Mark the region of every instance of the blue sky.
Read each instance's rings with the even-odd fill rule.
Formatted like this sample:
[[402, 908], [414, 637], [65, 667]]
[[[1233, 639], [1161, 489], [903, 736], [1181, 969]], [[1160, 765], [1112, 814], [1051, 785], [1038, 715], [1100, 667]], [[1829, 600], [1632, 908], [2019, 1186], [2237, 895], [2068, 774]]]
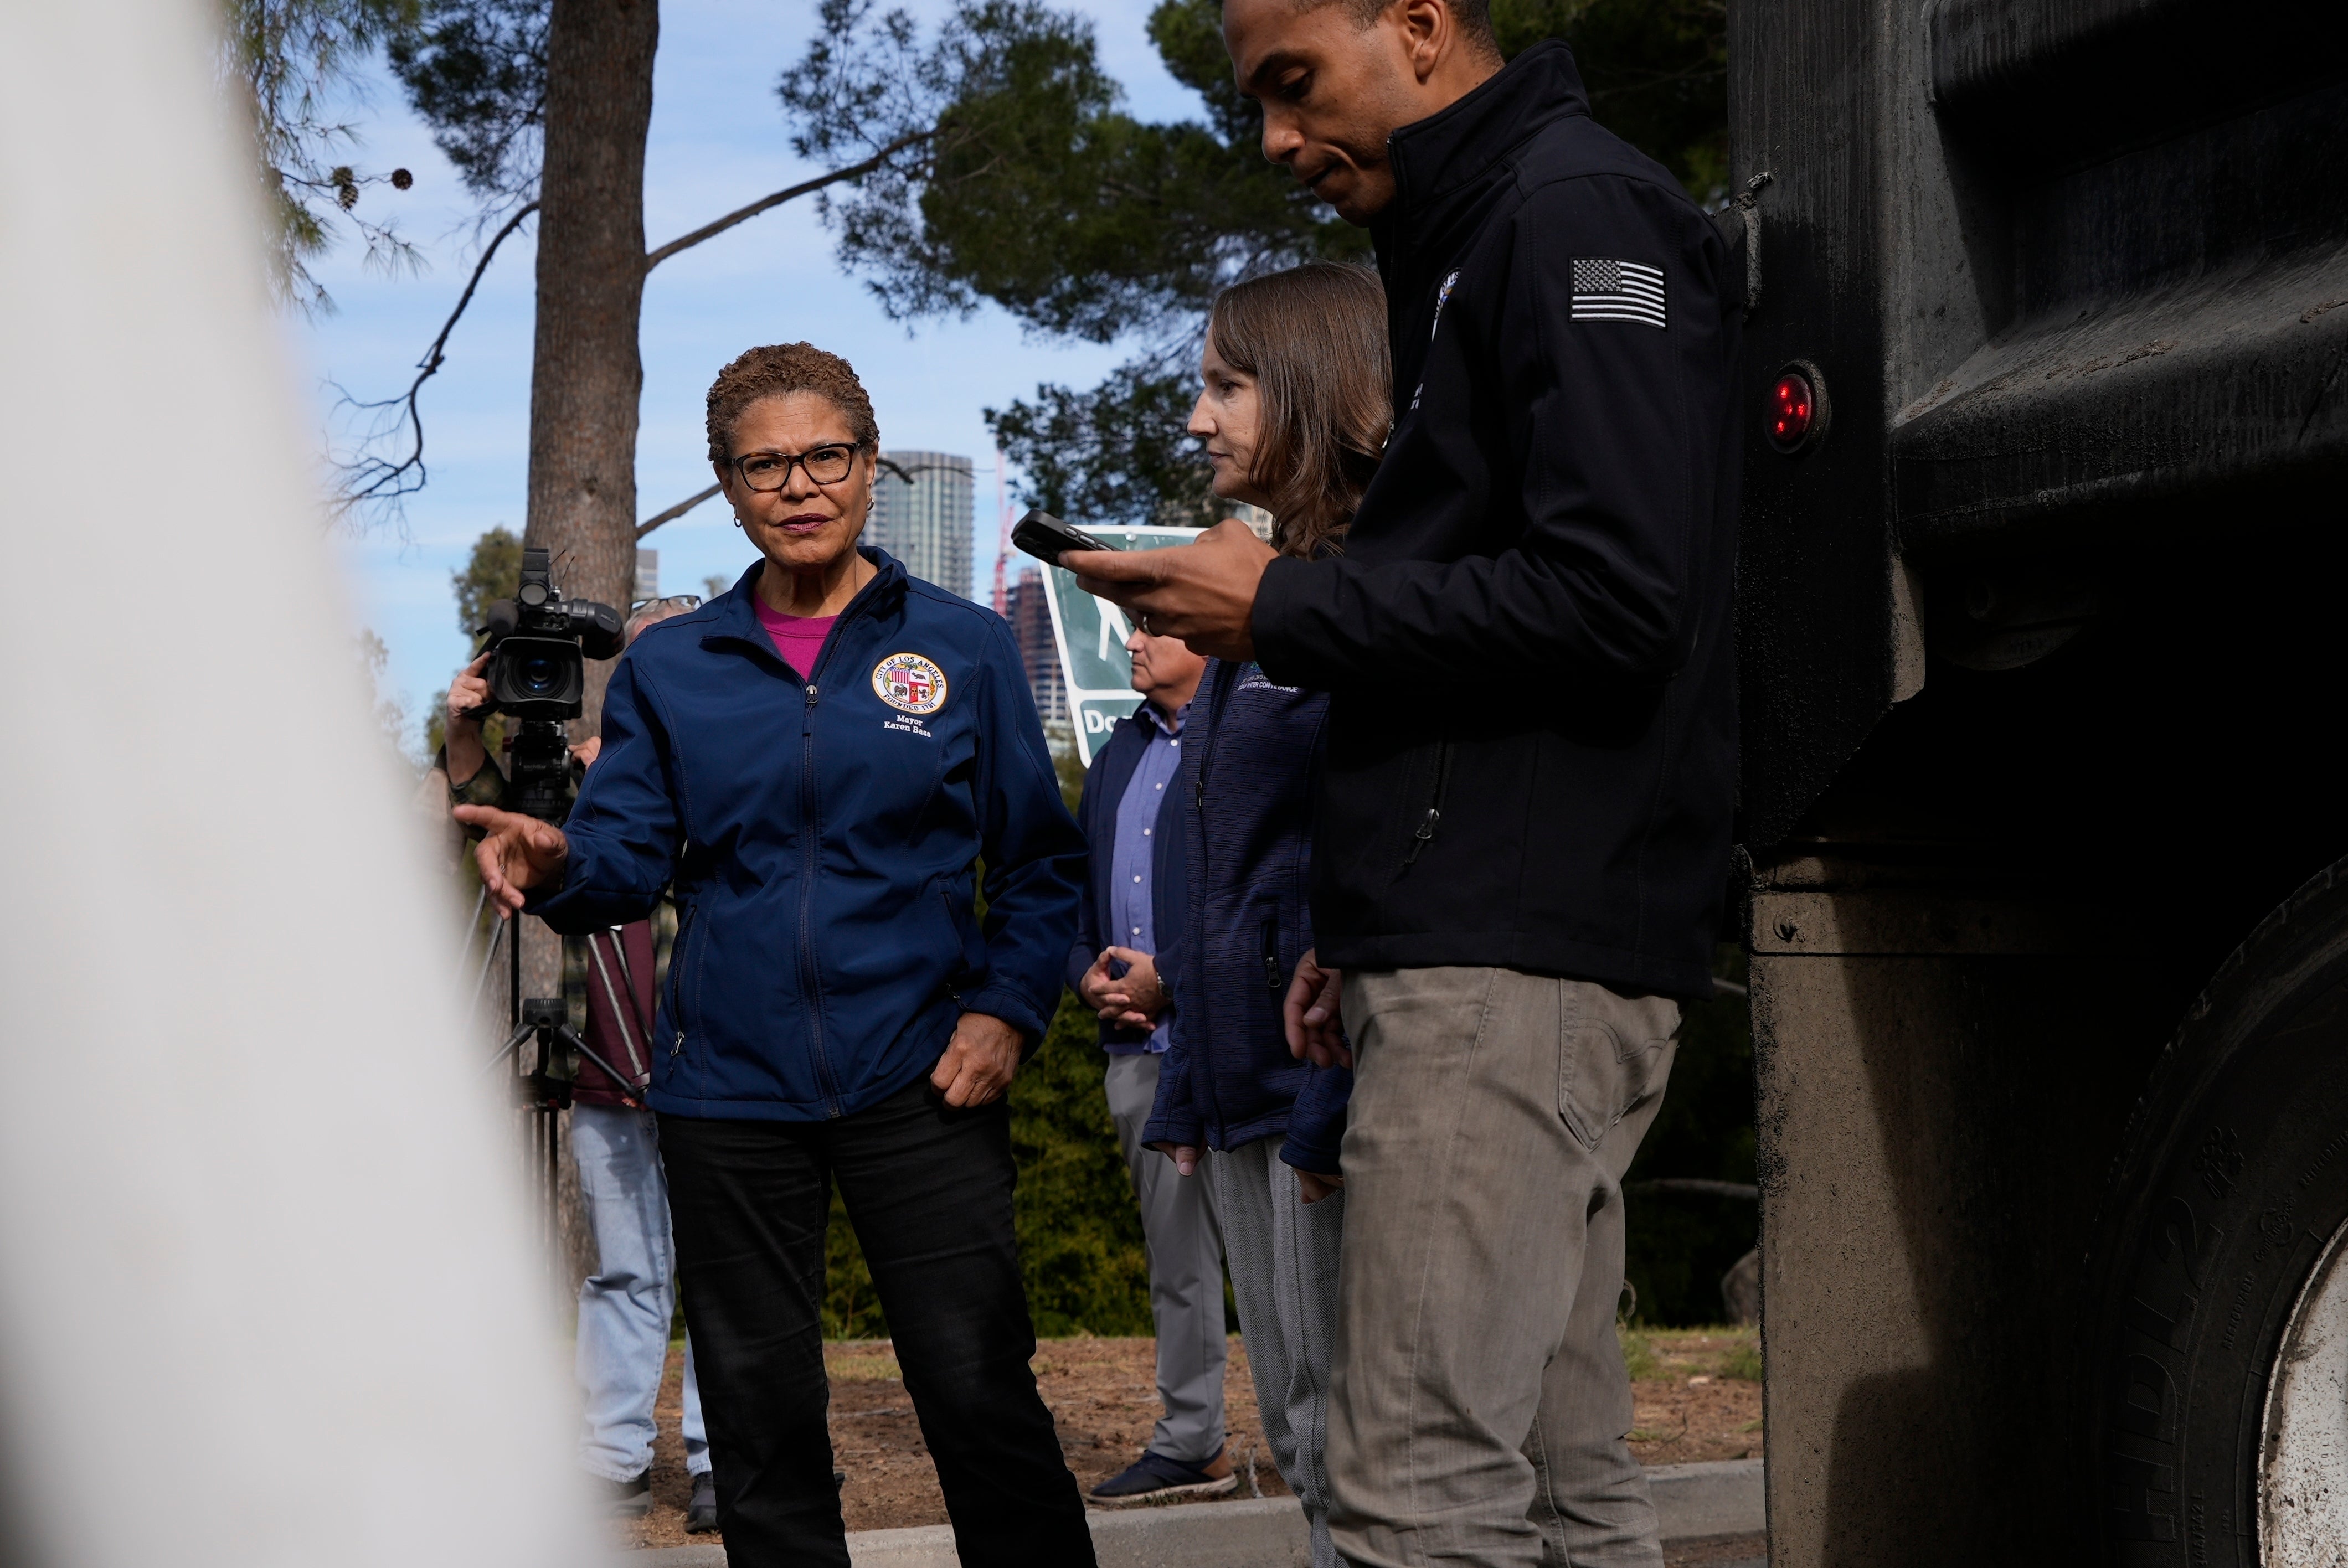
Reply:
[[[811, 202], [776, 210], [665, 262], [648, 278], [641, 334], [645, 376], [637, 466], [641, 516], [691, 495], [708, 482], [700, 423], [703, 395], [716, 368], [748, 344], [805, 337], [850, 356], [872, 394], [885, 445], [970, 454], [979, 466], [976, 576], [983, 586], [994, 570], [994, 456], [980, 410], [1026, 394], [1042, 379], [1089, 385], [1121, 358], [1118, 347], [1032, 341], [1000, 310], [906, 325], [888, 321], [858, 279], [843, 274]], [[377, 527], [345, 543], [359, 614], [391, 651], [384, 685], [418, 716], [437, 699], [467, 647], [456, 625], [448, 579], [483, 530], [523, 520], [534, 251], [520, 233], [502, 246], [424, 396], [430, 485], [407, 503], [405, 528]], [[804, 48], [813, 1], [673, 0], [664, 9], [647, 167], [646, 235], [654, 246], [814, 170], [793, 156], [774, 86]], [[392, 216], [429, 262], [421, 275], [376, 273], [349, 243], [312, 267], [338, 309], [316, 319], [287, 318], [298, 372], [312, 389], [320, 452], [335, 441], [337, 386], [363, 399], [397, 393], [456, 298], [477, 253], [471, 200], [386, 72], [380, 73], [352, 117], [365, 136], [353, 161], [378, 169], [404, 164], [417, 179], [408, 193], [369, 188], [366, 211]], [[1149, 119], [1197, 114], [1197, 98], [1165, 73], [1144, 33], [1149, 0], [1075, 0], [1097, 23], [1104, 64], [1126, 87], [1131, 109]], [[705, 576], [737, 573], [750, 555], [721, 504], [712, 503], [654, 533], [664, 591], [697, 591]], [[930, 0], [908, 7], [932, 16], [944, 8]]]

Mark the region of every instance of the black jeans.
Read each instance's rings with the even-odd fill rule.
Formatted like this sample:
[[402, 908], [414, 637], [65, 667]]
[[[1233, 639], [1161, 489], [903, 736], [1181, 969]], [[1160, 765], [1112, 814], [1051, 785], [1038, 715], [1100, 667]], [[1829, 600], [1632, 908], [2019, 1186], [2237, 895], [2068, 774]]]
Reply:
[[934, 1461], [964, 1565], [1093, 1565], [1095, 1559], [1082, 1502], [1029, 1364], [1036, 1348], [1015, 1251], [1008, 1107], [949, 1111], [923, 1078], [880, 1103], [837, 1122], [797, 1122], [658, 1117], [682, 1286], [715, 1472], [720, 1527], [733, 1568], [849, 1566], [827, 1420], [829, 1399], [819, 1318], [830, 1183], [836, 1179], [870, 1267], [924, 1440]]

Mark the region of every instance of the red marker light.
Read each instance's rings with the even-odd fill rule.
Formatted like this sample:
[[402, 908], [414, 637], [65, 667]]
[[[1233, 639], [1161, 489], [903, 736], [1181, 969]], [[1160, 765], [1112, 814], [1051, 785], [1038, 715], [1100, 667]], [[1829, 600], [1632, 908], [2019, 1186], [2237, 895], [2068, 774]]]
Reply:
[[1815, 447], [1825, 436], [1828, 418], [1824, 387], [1814, 368], [1806, 362], [1797, 361], [1779, 371], [1770, 390], [1765, 412], [1765, 425], [1771, 446], [1781, 454], [1796, 456]]
[[1815, 395], [1807, 378], [1798, 373], [1787, 373], [1777, 379], [1771, 396], [1771, 440], [1781, 450], [1796, 449], [1807, 438], [1815, 408]]

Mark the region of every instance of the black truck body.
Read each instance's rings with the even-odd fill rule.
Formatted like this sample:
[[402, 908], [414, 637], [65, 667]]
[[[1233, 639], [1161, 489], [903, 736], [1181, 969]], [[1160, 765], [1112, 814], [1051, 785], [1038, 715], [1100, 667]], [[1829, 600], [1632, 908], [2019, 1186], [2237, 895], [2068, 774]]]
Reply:
[[[1781, 1568], [1917, 1563], [2337, 1564], [2348, 1551], [2348, 1390], [2316, 1387], [2348, 1368], [2348, 773], [2335, 760], [2348, 687], [2348, 8], [2336, 0], [1735, 0], [1730, 21], [1732, 150], [1749, 258], [1746, 473], [1738, 605], [1745, 763], [1741, 799], [1760, 1099], [1771, 1559]], [[1780, 374], [1815, 383], [1826, 428], [1789, 456], [1767, 426]]]

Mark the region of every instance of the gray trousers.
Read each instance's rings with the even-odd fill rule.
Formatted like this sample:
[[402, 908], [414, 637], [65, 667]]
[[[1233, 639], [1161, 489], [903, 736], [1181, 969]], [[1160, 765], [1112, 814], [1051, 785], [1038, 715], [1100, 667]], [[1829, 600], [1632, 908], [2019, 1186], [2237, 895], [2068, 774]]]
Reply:
[[1347, 974], [1342, 1012], [1356, 1052], [1356, 1079], [1343, 1151], [1347, 1202], [1328, 1451], [1332, 1528], [1338, 1552], [1355, 1568], [1419, 1568], [1427, 1564], [1661, 1568], [1656, 1521], [1643, 1472], [1623, 1440], [1633, 1420], [1630, 1388], [1613, 1328], [1623, 1271], [1622, 1174], [1661, 1102], [1673, 1054], [1679, 1007], [1665, 998], [1622, 998], [1597, 985], [1482, 967]]
[[1282, 1141], [1274, 1137], [1204, 1156], [1223, 1225], [1231, 1276], [1266, 1442], [1276, 1468], [1303, 1505], [1311, 1532], [1312, 1568], [1335, 1568], [1337, 1561], [1330, 1532], [1325, 1459], [1332, 1353], [1336, 1324], [1340, 1245], [1344, 1234], [1345, 1194], [1342, 1191], [1310, 1206], [1303, 1204], [1295, 1172], [1278, 1158]]
[[1154, 1106], [1161, 1061], [1156, 1054], [1110, 1056], [1104, 1079], [1108, 1106], [1128, 1163], [1141, 1215], [1149, 1266], [1151, 1304], [1156, 1337], [1157, 1380], [1163, 1413], [1153, 1432], [1149, 1450], [1188, 1464], [1204, 1464], [1221, 1448], [1225, 1436], [1223, 1387], [1227, 1355], [1222, 1286], [1222, 1236], [1207, 1183], [1199, 1177], [1182, 1178], [1168, 1157], [1138, 1142]]

